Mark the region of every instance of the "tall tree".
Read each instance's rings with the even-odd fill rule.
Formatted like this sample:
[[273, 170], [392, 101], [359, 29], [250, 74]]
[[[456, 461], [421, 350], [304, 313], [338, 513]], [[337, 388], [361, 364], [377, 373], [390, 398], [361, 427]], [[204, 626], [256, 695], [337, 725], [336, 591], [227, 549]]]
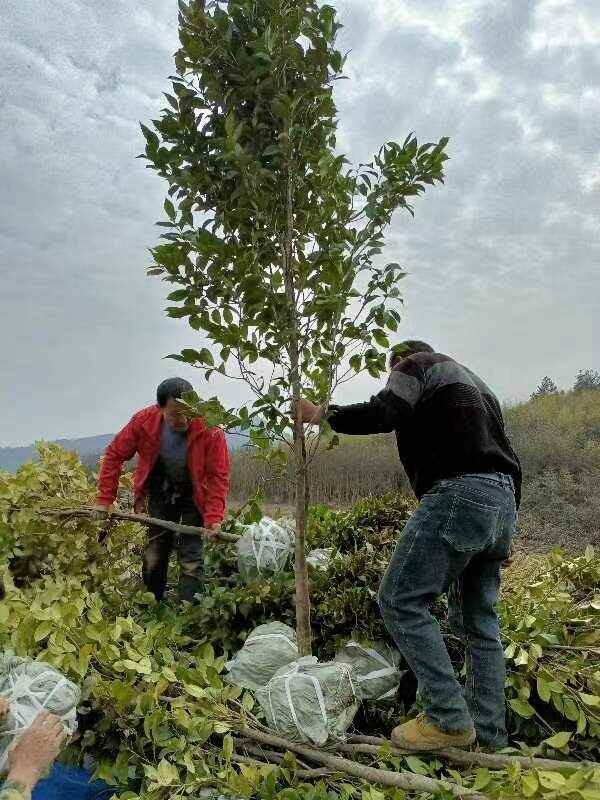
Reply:
[[296, 496], [295, 578], [299, 653], [310, 653], [310, 610], [305, 554], [305, 537], [309, 464], [323, 435], [335, 443], [331, 430], [306, 438], [299, 414], [290, 412], [302, 394], [327, 404], [336, 385], [365, 370], [376, 378], [384, 370], [389, 331], [396, 331], [400, 320], [398, 280], [404, 275], [398, 263], [382, 264], [383, 234], [397, 208], [412, 212], [411, 199], [442, 178], [447, 139], [419, 146], [412, 134], [401, 144], [387, 142], [369, 162], [353, 167], [336, 148], [336, 112], [332, 87], [342, 76], [344, 58], [334, 45], [340, 27], [333, 7], [308, 0], [219, 0], [208, 4], [179, 2], [179, 48], [168, 105], [150, 128], [143, 126], [149, 165], [169, 182], [164, 239], [153, 251], [155, 263], [148, 271], [179, 287], [169, 295], [169, 316], [187, 317], [192, 328], [203, 333], [213, 347], [188, 348], [173, 357], [203, 369], [208, 379], [215, 371], [244, 382], [254, 395], [253, 401], [226, 412], [215, 399], [198, 398], [193, 407], [210, 421], [249, 429], [253, 444], [275, 463], [290, 452], [295, 466]]
[[555, 383], [549, 376], [545, 376], [541, 381], [536, 390], [531, 395], [531, 399], [543, 396], [559, 394], [559, 390]]
[[600, 372], [588, 369], [586, 370], [580, 370], [577, 375], [575, 382], [573, 386], [573, 391], [576, 392], [594, 390], [600, 390]]

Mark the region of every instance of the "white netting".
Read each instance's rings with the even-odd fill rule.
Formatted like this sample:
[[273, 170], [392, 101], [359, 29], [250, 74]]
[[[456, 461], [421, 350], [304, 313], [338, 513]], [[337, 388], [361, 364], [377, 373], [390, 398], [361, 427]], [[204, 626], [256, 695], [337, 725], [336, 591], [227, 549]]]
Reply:
[[9, 712], [6, 718], [0, 722], [0, 771], [5, 767], [9, 749], [15, 737], [30, 726], [41, 711], [46, 711], [59, 717], [66, 731], [71, 735], [77, 729], [76, 712], [81, 695], [79, 687], [70, 681], [56, 669], [49, 664], [2, 653], [0, 657], [0, 696], [9, 700]]
[[333, 548], [318, 548], [309, 552], [306, 558], [307, 564], [315, 569], [326, 570], [331, 562], [333, 555]]
[[403, 674], [398, 668], [401, 661], [400, 653], [385, 642], [378, 642], [368, 645], [351, 640], [335, 654], [335, 662], [348, 664], [355, 672], [363, 700], [380, 701], [394, 698], [397, 691]]
[[294, 546], [294, 533], [286, 526], [282, 525], [267, 517], [263, 517], [260, 522], [247, 526], [236, 544], [238, 556], [238, 567], [240, 574], [247, 577], [283, 571]]

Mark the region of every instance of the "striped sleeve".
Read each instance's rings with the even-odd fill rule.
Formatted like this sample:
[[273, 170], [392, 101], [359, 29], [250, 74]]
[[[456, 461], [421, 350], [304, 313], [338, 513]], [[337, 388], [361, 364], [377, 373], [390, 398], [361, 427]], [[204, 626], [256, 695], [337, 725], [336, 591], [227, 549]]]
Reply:
[[363, 435], [379, 433], [388, 433], [399, 429], [410, 420], [413, 410], [423, 394], [424, 382], [421, 367], [410, 359], [406, 359], [391, 371], [386, 387], [366, 402], [345, 406], [331, 405], [328, 420], [333, 430], [344, 434]]

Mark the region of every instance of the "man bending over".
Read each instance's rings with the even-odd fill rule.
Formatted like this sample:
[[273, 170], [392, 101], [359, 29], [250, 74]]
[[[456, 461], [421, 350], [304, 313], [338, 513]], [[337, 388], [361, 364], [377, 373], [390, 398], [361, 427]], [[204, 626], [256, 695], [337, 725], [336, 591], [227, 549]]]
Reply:
[[[390, 360], [391, 371], [386, 387], [367, 402], [328, 408], [327, 419], [334, 431], [345, 434], [369, 434], [395, 432], [400, 458], [420, 504], [406, 525], [380, 587], [378, 601], [386, 627], [417, 678], [426, 713], [394, 729], [391, 740], [398, 748], [429, 751], [450, 746], [467, 747], [477, 739], [480, 745], [498, 749], [507, 745], [504, 690], [505, 664], [496, 611], [502, 562], [509, 556], [521, 490], [521, 467], [507, 437], [499, 403], [485, 383], [466, 367], [420, 341], [407, 341], [393, 350]], [[448, 592], [449, 614], [460, 626], [466, 645], [466, 683], [464, 692], [457, 680], [438, 625], [428, 609], [435, 596]], [[326, 410], [302, 399], [300, 409], [305, 423], [320, 423]]]
[[[156, 404], [137, 412], [107, 447], [100, 470], [97, 503], [100, 508], [109, 508], [116, 498], [120, 473], [125, 462], [138, 455], [134, 479], [134, 508], [139, 514], [147, 510], [150, 516], [194, 526], [203, 526], [218, 531], [224, 515], [230, 473], [228, 449], [224, 432], [218, 428], [208, 428], [202, 419], [189, 419], [179, 399], [192, 390], [192, 385], [180, 377], [163, 381], [158, 387]], [[203, 572], [203, 544], [201, 535], [176, 535], [159, 527], [149, 527], [143, 563], [143, 578], [146, 586], [160, 602], [166, 589], [169, 555], [176, 546], [180, 568], [178, 595], [179, 601], [193, 601], [202, 584]]]

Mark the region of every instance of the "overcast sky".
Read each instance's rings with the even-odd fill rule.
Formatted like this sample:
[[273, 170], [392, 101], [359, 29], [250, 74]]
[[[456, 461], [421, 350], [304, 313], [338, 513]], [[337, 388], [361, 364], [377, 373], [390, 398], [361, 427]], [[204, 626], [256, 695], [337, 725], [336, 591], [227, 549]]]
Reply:
[[[567, 388], [580, 368], [600, 368], [600, 291], [598, 219], [600, 187], [600, 2], [591, 0], [334, 0], [344, 24], [340, 49], [352, 49], [346, 70], [351, 80], [337, 84], [341, 146], [353, 160], [367, 160], [384, 140], [403, 140], [411, 130], [423, 141], [451, 136], [446, 185], [428, 191], [416, 204], [416, 218], [396, 216], [385, 255], [407, 267], [404, 337], [420, 336], [478, 371], [504, 400], [526, 397], [546, 373]], [[151, 403], [158, 381], [177, 372], [197, 380], [200, 374], [161, 359], [165, 354], [198, 344], [198, 334], [164, 315], [165, 284], [145, 275], [150, 248], [157, 240], [166, 185], [135, 156], [144, 148], [138, 124], [158, 115], [177, 43], [176, 2], [159, 0], [4, 0], [0, 25], [0, 277], [1, 317], [0, 445], [26, 444], [36, 439], [113, 432], [138, 408]], [[339, 402], [360, 400], [377, 388], [377, 381], [361, 378], [336, 398]], [[233, 405], [238, 387], [218, 382], [213, 390]]]

